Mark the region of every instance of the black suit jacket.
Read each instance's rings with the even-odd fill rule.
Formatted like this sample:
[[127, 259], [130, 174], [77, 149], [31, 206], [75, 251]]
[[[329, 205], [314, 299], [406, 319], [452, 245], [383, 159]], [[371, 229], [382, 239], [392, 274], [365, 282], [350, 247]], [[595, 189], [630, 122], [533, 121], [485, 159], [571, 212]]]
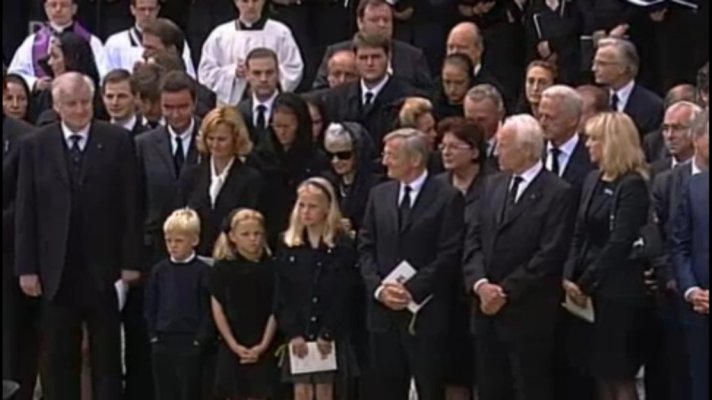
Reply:
[[[153, 265], [164, 254], [163, 223], [172, 211], [181, 205], [177, 202], [179, 177], [176, 173], [174, 165], [170, 134], [167, 127], [161, 126], [157, 129], [140, 134], [135, 141], [140, 175], [143, 216], [143, 244], [147, 263]], [[190, 166], [198, 163], [200, 159], [196, 146], [200, 121], [196, 120], [193, 136], [183, 168], [184, 170]]]
[[669, 152], [666, 146], [662, 130], [658, 129], [645, 135], [643, 142], [643, 148], [646, 156], [646, 160], [651, 163], [670, 156]]
[[[396, 40], [391, 40], [392, 63], [393, 75], [420, 90], [428, 92], [432, 89], [433, 84], [426, 58], [421, 50], [409, 44]], [[323, 58], [313, 85], [314, 90], [329, 87], [327, 78], [328, 74], [328, 61], [336, 52], [353, 49], [353, 44], [351, 40], [348, 40], [329, 46]]]
[[223, 221], [234, 209], [241, 208], [259, 209], [263, 183], [262, 177], [256, 169], [242, 164], [239, 160], [235, 160], [217, 197], [214, 207], [211, 203], [209, 193], [211, 182], [210, 159], [206, 157], [200, 164], [186, 169], [180, 178], [180, 205], [189, 207], [197, 211], [201, 221], [201, 229], [200, 242], [198, 246], [198, 254], [210, 257], [219, 234], [222, 230]]
[[[504, 341], [535, 335], [550, 335], [553, 331], [561, 297], [561, 278], [571, 236], [575, 203], [570, 185], [552, 173], [544, 169], [530, 184], [504, 220], [504, 207], [507, 200], [512, 174], [497, 174], [488, 179], [478, 212], [469, 227], [463, 266], [466, 290], [475, 296], [474, 332], [479, 335], [498, 334]], [[482, 279], [488, 279], [490, 283], [500, 285], [507, 295], [507, 303], [499, 313], [492, 317], [484, 315], [480, 309], [479, 299], [473, 292], [475, 284]]]
[[238, 109], [243, 117], [251, 139], [254, 145], [257, 146], [265, 141], [269, 136], [269, 126], [271, 122], [271, 115], [267, 121], [268, 127], [265, 129], [257, 129], [254, 124], [253, 105], [254, 104], [251, 96], [250, 96], [238, 104]]
[[640, 85], [636, 84], [626, 105], [625, 109], [625, 113], [629, 115], [634, 121], [641, 137], [647, 133], [659, 129], [662, 124], [664, 112], [664, 104], [662, 99], [656, 94]]
[[672, 169], [672, 157], [668, 156], [657, 160], [650, 165], [650, 171], [653, 178], [664, 172], [668, 171]]
[[217, 97], [215, 93], [205, 86], [200, 83], [196, 80], [195, 82], [196, 88], [196, 108], [195, 112], [200, 118], [204, 117], [217, 106]]
[[565, 278], [577, 283], [585, 294], [611, 298], [630, 297], [641, 297], [645, 295], [645, 286], [643, 280], [643, 265], [639, 262], [634, 262], [629, 259], [635, 241], [638, 240], [641, 229], [648, 222], [650, 198], [646, 182], [643, 177], [636, 173], [630, 173], [618, 179], [612, 201], [616, 204], [612, 223], [613, 229], [599, 230], [588, 222], [593, 219], [611, 219], [611, 209], [592, 209], [592, 200], [600, 183], [601, 171], [594, 171], [587, 178], [583, 188], [571, 249], [569, 253], [565, 269]]
[[586, 138], [583, 136], [579, 136], [579, 141], [561, 177], [572, 186], [576, 193], [575, 197], [577, 202], [579, 199], [581, 190], [585, 180], [590, 173], [595, 169], [595, 165], [591, 161], [589, 152], [586, 146]]
[[149, 131], [150, 129], [149, 127], [143, 124], [143, 118], [137, 115], [137, 119], [135, 124], [133, 128], [130, 132], [131, 133], [131, 137], [135, 139], [136, 138], [142, 133]]
[[19, 151], [21, 144], [21, 140], [29, 135], [34, 129], [34, 127], [20, 120], [8, 117], [3, 114], [2, 128], [3, 144], [3, 159], [2, 163], [3, 167], [2, 195], [3, 201], [3, 239], [2, 243], [3, 253], [3, 267], [11, 268], [9, 263], [4, 262], [12, 260], [10, 256], [14, 253], [15, 220], [16, 194], [18, 174], [19, 158]]
[[[93, 121], [83, 155], [83, 165], [77, 194], [81, 203], [82, 243], [83, 258], [92, 276], [90, 280], [100, 291], [111, 290], [122, 269], [139, 270], [139, 216], [136, 160], [133, 142], [124, 129], [98, 121]], [[41, 128], [24, 141], [21, 153], [18, 187], [16, 228], [16, 271], [17, 275], [38, 274], [42, 285], [44, 298], [50, 300], [54, 298], [61, 282], [68, 248], [67, 233], [70, 223], [71, 191], [66, 152], [67, 145], [59, 123]]]
[[432, 177], [428, 177], [412, 208], [410, 217], [404, 227], [400, 227], [398, 214], [400, 183], [392, 181], [376, 186], [371, 193], [359, 238], [360, 269], [365, 283], [368, 299], [368, 327], [370, 331], [381, 333], [397, 330], [407, 324], [411, 314], [407, 311], [395, 312], [374, 299], [375, 293], [382, 280], [405, 259], [419, 272], [404, 285], [418, 304], [432, 294], [432, 299], [418, 314], [416, 329], [417, 334], [442, 334], [448, 332], [451, 280], [460, 262], [464, 229], [464, 203], [462, 195], [450, 185]]
[[400, 102], [406, 97], [419, 95], [418, 91], [395, 77], [391, 77], [369, 107], [364, 107], [360, 82], [347, 83], [332, 89], [323, 96], [323, 107], [328, 121], [341, 121], [358, 122], [367, 129], [377, 149], [383, 148], [382, 140], [384, 136], [394, 129], [396, 125]]

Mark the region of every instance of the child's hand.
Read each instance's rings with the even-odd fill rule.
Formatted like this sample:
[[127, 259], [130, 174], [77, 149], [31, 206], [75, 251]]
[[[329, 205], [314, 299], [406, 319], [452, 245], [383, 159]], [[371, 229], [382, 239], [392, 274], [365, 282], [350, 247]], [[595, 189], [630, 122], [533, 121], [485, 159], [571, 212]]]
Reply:
[[307, 344], [303, 337], [298, 337], [291, 340], [289, 346], [292, 352], [292, 354], [296, 356], [301, 359], [305, 358], [308, 354], [308, 349]]
[[230, 349], [239, 356], [241, 360], [251, 358], [251, 354], [249, 349], [241, 345], [237, 344], [237, 345]]
[[331, 353], [333, 350], [332, 342], [324, 340], [320, 338], [317, 342], [317, 346], [322, 356], [322, 359], [326, 359]]

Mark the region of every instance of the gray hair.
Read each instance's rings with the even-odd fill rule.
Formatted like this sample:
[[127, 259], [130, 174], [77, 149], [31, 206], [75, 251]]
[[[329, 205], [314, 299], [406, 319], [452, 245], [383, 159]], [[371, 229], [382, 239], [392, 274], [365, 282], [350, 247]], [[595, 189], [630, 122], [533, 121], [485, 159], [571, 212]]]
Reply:
[[692, 124], [692, 129], [691, 129], [693, 133], [695, 138], [698, 139], [704, 136], [709, 134], [709, 110], [704, 110], [698, 114], [696, 118]]
[[631, 76], [635, 77], [638, 75], [640, 64], [640, 58], [637, 50], [634, 44], [630, 41], [622, 39], [609, 37], [600, 40], [597, 48], [614, 47], [622, 61], [628, 69]]
[[533, 116], [526, 114], [519, 114], [507, 118], [503, 124], [502, 129], [510, 129], [516, 133], [516, 141], [519, 148], [528, 153], [532, 160], [540, 160], [544, 151], [545, 142], [543, 130], [539, 122]]
[[583, 97], [574, 89], [565, 85], [553, 85], [542, 92], [542, 99], [547, 98], [555, 101], [559, 101], [565, 110], [566, 114], [571, 116], [577, 119], [581, 118], [583, 112], [584, 102]]
[[51, 88], [52, 99], [55, 104], [60, 104], [63, 98], [70, 93], [74, 92], [82, 85], [86, 85], [90, 91], [92, 99], [94, 97], [96, 89], [95, 85], [91, 78], [83, 74], [76, 72], [67, 72], [55, 78]]
[[324, 147], [328, 149], [336, 147], [337, 148], [353, 148], [354, 142], [352, 137], [348, 130], [343, 124], [339, 123], [331, 123], [325, 131], [324, 138]]
[[666, 110], [666, 113], [675, 111], [679, 109], [685, 108], [690, 110], [690, 115], [688, 121], [687, 121], [690, 127], [687, 134], [691, 137], [695, 134], [695, 123], [699, 118], [700, 114], [704, 114], [704, 110], [698, 105], [692, 102], [688, 101], [680, 101], [673, 104]]
[[388, 143], [394, 140], [403, 140], [403, 149], [410, 158], [419, 158], [421, 162], [422, 166], [426, 166], [430, 155], [429, 143], [426, 135], [418, 130], [411, 128], [403, 128], [392, 132], [385, 136], [383, 140], [384, 143]]
[[494, 103], [500, 113], [500, 114], [504, 115], [506, 112], [505, 106], [502, 95], [497, 88], [492, 85], [488, 84], [482, 84], [475, 86], [469, 90], [466, 96], [472, 101], [478, 102], [480, 101], [489, 100]]
[[698, 93], [696, 87], [690, 84], [680, 84], [670, 89], [666, 94], [664, 101], [665, 109], [667, 109], [674, 104], [683, 101], [687, 101], [692, 102], [696, 101]]

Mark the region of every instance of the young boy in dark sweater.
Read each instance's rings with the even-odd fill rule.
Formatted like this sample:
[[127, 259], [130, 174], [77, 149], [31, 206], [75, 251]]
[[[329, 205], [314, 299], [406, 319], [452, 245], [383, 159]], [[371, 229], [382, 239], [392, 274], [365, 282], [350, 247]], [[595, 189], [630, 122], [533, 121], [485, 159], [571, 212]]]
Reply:
[[210, 307], [210, 295], [207, 289], [207, 283], [210, 267], [196, 257], [194, 249], [199, 242], [200, 222], [197, 213], [190, 209], [180, 209], [173, 212], [164, 224], [165, 241], [170, 257], [154, 266], [146, 291], [145, 315], [152, 346], [152, 357], [157, 400], [196, 400], [201, 398], [204, 350], [212, 341], [214, 331]]

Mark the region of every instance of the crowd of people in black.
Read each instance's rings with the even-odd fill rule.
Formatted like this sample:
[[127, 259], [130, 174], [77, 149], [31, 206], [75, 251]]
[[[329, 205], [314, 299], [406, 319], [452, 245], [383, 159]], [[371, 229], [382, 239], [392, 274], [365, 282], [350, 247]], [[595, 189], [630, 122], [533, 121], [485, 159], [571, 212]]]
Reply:
[[[414, 397], [424, 400], [638, 400], [637, 378], [642, 376], [646, 400], [703, 400], [709, 396], [709, 83], [708, 50], [689, 38], [692, 29], [708, 29], [707, 2], [626, 0], [363, 0], [352, 2], [273, 0], [178, 1], [138, 0], [107, 2], [107, 10], [121, 6], [134, 17], [121, 31], [115, 15], [92, 27], [81, 0], [42, 0], [48, 21], [14, 46], [3, 76], [3, 389], [16, 382], [12, 399], [79, 400], [405, 400]], [[294, 366], [314, 355], [337, 365], [303, 372]]]

